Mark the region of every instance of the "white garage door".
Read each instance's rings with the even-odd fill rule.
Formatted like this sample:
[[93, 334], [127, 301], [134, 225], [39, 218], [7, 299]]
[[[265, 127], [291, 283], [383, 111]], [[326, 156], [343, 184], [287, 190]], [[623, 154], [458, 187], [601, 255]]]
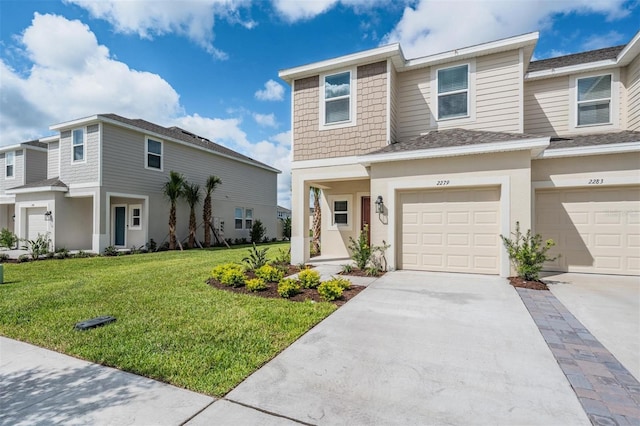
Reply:
[[401, 211], [401, 240], [399, 258], [401, 267], [405, 269], [492, 274], [498, 274], [500, 249], [499, 236], [499, 222], [500, 188], [469, 188], [464, 189], [430, 190], [400, 193]]
[[627, 275], [640, 275], [640, 187], [580, 188], [553, 190], [539, 190], [536, 194], [536, 232], [547, 238], [553, 239], [558, 245], [550, 253], [562, 255], [556, 261], [545, 265], [545, 270]]
[[38, 237], [38, 233], [44, 235], [48, 232], [47, 227], [47, 223], [45, 219], [44, 214], [46, 212], [46, 208], [39, 208], [28, 208], [26, 211], [26, 216], [27, 220], [26, 225], [26, 231], [27, 239], [34, 240]]

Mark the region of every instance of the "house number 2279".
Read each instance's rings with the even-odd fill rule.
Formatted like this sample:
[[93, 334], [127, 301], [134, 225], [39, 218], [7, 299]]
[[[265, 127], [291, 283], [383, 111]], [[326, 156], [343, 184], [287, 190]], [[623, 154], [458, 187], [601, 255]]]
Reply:
[[450, 181], [448, 180], [438, 180], [436, 183], [437, 186], [444, 186], [449, 185]]

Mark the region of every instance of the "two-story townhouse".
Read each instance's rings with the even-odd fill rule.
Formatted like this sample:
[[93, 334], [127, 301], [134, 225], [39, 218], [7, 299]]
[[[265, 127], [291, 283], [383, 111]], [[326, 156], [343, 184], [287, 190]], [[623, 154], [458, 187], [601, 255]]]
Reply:
[[34, 140], [0, 148], [0, 228], [6, 228], [14, 233], [15, 215], [15, 195], [6, 192], [12, 188], [39, 181], [45, 179], [47, 174], [47, 145], [45, 141]]
[[[226, 238], [248, 238], [254, 220], [262, 220], [268, 237], [276, 236], [277, 176], [278, 170], [178, 127], [165, 127], [139, 119], [130, 119], [113, 114], [100, 114], [51, 126], [60, 136], [47, 138], [46, 177], [14, 187], [6, 192], [14, 197], [15, 231], [20, 238], [34, 238], [39, 234], [48, 233], [55, 248], [79, 249], [101, 252], [108, 246], [120, 248], [140, 247], [153, 240], [159, 245], [168, 240], [169, 205], [162, 192], [170, 171], [180, 172], [190, 182], [199, 184], [202, 189], [209, 175], [218, 176], [223, 182], [213, 191], [214, 224], [219, 236]], [[177, 236], [181, 241], [188, 237], [188, 207], [184, 201], [179, 201], [177, 213]], [[198, 205], [197, 216], [199, 225], [197, 237], [203, 239], [202, 209]]]
[[308, 214], [310, 187], [322, 188], [322, 255], [335, 258], [349, 257], [348, 243], [368, 224], [372, 245], [390, 244], [385, 256], [389, 268], [509, 275], [510, 263], [499, 236], [513, 233], [517, 220], [523, 230], [530, 228], [558, 241], [557, 251], [564, 255], [549, 269], [620, 274], [640, 274], [640, 131], [639, 34], [625, 46], [603, 53], [593, 52], [545, 61], [530, 62], [539, 34], [532, 33], [410, 60], [406, 60], [398, 43], [282, 71], [280, 75], [292, 88], [293, 191], [292, 262], [309, 260]]

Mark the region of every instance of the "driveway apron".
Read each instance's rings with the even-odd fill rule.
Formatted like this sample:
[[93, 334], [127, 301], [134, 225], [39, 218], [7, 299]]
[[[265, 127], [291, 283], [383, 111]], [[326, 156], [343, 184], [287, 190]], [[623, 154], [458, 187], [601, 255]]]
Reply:
[[[571, 387], [516, 292], [503, 278], [487, 276], [396, 271], [387, 274], [373, 283], [358, 296], [321, 323], [228, 394], [225, 400], [235, 405], [309, 424], [512, 424], [569, 425], [590, 423]], [[218, 401], [202, 413], [204, 417], [222, 401]]]

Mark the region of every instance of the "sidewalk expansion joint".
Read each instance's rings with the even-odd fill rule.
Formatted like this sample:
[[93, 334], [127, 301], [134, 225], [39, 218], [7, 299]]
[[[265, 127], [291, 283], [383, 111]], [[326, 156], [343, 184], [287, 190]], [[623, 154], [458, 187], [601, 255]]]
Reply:
[[569, 311], [550, 291], [533, 290], [521, 288], [515, 288], [531, 315], [541, 334], [573, 389], [585, 412], [593, 425], [599, 426], [610, 425], [625, 426], [640, 425], [640, 383]]
[[221, 398], [221, 399], [229, 402], [235, 404], [248, 408], [261, 412], [268, 415], [285, 419], [302, 425], [309, 426], [315, 426], [314, 424], [305, 422], [297, 419], [280, 414], [272, 412], [247, 404], [241, 402], [226, 398]]

